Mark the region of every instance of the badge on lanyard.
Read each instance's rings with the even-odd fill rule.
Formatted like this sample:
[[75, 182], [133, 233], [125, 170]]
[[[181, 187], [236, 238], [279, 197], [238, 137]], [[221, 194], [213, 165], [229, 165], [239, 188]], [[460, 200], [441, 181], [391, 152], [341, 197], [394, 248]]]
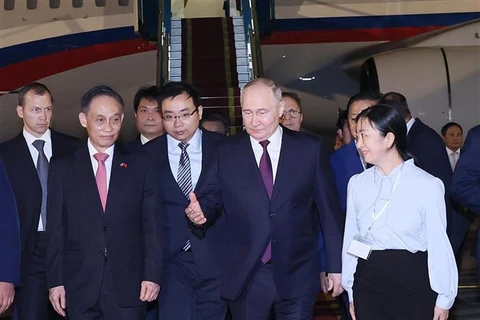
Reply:
[[[348, 253], [362, 259], [367, 260], [371, 253], [374, 242], [365, 237], [367, 236], [355, 235], [352, 240], [347, 250], [347, 254]], [[382, 216], [390, 204], [393, 195], [397, 188], [403, 168], [402, 164], [402, 169], [398, 175], [391, 192], [389, 199], [376, 215], [375, 212], [375, 203], [374, 205], [373, 214], [372, 212], [373, 219], [371, 224], [366, 233], [367, 234], [370, 232], [373, 226], [380, 216]]]

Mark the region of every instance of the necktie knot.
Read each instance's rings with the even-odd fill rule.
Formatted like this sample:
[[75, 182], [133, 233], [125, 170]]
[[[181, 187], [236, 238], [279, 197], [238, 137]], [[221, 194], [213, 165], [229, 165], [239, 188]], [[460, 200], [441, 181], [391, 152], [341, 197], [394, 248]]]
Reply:
[[40, 152], [41, 151], [43, 151], [45, 143], [45, 142], [46, 141], [40, 139], [36, 140], [32, 143], [35, 148]]
[[95, 155], [94, 153], [94, 158], [99, 162], [100, 162], [104, 163], [107, 159], [109, 156], [108, 154], [104, 153], [96, 153]]
[[185, 151], [189, 145], [189, 143], [185, 142], [180, 142], [178, 145], [182, 151]]
[[260, 141], [259, 143], [263, 148], [265, 150], [270, 142], [269, 140], [263, 140], [265, 141]]

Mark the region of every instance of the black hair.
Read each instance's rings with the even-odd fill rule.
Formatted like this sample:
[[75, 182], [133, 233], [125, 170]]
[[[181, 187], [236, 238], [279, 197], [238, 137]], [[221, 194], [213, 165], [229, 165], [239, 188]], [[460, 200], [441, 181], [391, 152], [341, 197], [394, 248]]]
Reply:
[[441, 132], [442, 136], [445, 136], [448, 129], [454, 126], [455, 126], [459, 127], [463, 135], [463, 128], [458, 123], [454, 122], [450, 122], [446, 124], [441, 128]]
[[176, 82], [172, 81], [167, 83], [159, 90], [161, 91], [159, 99], [159, 106], [161, 110], [163, 102], [167, 99], [172, 99], [182, 94], [186, 94], [190, 98], [191, 98], [193, 102], [196, 109], [201, 105], [201, 95], [199, 90], [191, 84], [186, 82], [180, 81], [182, 82]]
[[397, 92], [388, 92], [380, 99], [379, 104], [383, 104], [391, 106], [397, 109], [400, 113], [404, 120], [409, 118], [411, 117], [411, 113], [408, 106], [407, 100], [405, 96]]
[[225, 135], [228, 131], [229, 125], [228, 120], [224, 117], [218, 114], [212, 113], [207, 113], [209, 114], [204, 114], [203, 113], [202, 118], [200, 121], [200, 125], [201, 125], [205, 122], [219, 122], [224, 126], [225, 130]]
[[282, 98], [287, 97], [288, 97], [294, 100], [298, 106], [299, 108], [300, 113], [302, 113], [302, 109], [301, 100], [297, 93], [291, 92], [282, 92]]
[[95, 98], [103, 96], [107, 96], [112, 98], [116, 100], [119, 105], [123, 110], [124, 106], [124, 102], [120, 95], [110, 87], [104, 85], [100, 85], [94, 87], [89, 90], [82, 96], [80, 108], [82, 113], [88, 113], [91, 103]]
[[347, 107], [345, 111], [348, 117], [348, 114], [349, 110], [352, 104], [358, 101], [374, 101], [376, 104], [382, 96], [380, 92], [372, 91], [361, 91], [350, 98], [347, 104]]
[[343, 128], [345, 124], [348, 120], [348, 114], [346, 110], [341, 110], [343, 109], [338, 108], [338, 116], [336, 125], [337, 129], [343, 130]]
[[362, 111], [357, 117], [357, 122], [361, 119], [367, 119], [373, 128], [374, 128], [384, 137], [390, 132], [394, 135], [395, 139], [392, 147], [395, 147], [397, 151], [404, 161], [412, 157], [407, 153], [407, 129], [405, 121], [400, 112], [394, 107], [387, 105], [377, 104]]
[[144, 99], [148, 101], [152, 102], [156, 101], [160, 108], [160, 100], [159, 102], [160, 91], [158, 87], [156, 86], [144, 86], [140, 88], [139, 89], [135, 95], [134, 100], [133, 107], [136, 114], [141, 100]]

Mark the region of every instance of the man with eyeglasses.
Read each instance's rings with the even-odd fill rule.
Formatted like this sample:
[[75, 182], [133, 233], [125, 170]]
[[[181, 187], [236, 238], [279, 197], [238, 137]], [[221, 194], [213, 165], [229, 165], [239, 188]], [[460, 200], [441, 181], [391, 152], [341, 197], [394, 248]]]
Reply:
[[285, 111], [280, 119], [280, 123], [284, 126], [294, 131], [300, 131], [303, 118], [301, 103], [301, 101], [299, 97], [296, 93], [292, 92], [282, 92], [282, 98], [285, 103]]
[[153, 154], [158, 167], [157, 187], [161, 203], [164, 227], [165, 266], [163, 287], [158, 299], [159, 319], [202, 319], [223, 320], [226, 312], [226, 304], [220, 297], [219, 265], [216, 261], [218, 255], [217, 249], [221, 242], [218, 237], [225, 222], [221, 221], [202, 239], [191, 233], [191, 228], [199, 228], [187, 220], [184, 211], [189, 203], [189, 195], [195, 188], [201, 172], [209, 163], [207, 157], [215, 143], [223, 139], [223, 135], [199, 129], [199, 125], [203, 111], [200, 102], [200, 94], [191, 84], [183, 82], [169, 82], [162, 88], [159, 101], [165, 134], [145, 144], [143, 148]]

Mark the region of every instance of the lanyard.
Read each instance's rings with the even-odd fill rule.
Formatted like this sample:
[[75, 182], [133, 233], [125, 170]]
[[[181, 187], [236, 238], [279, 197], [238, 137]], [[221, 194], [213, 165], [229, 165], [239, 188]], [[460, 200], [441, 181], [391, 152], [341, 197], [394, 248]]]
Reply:
[[375, 202], [372, 213], [373, 220], [367, 232], [370, 231], [374, 224], [379, 218], [386, 210], [390, 204], [393, 196], [398, 186], [399, 181], [403, 170], [403, 164], [400, 173], [398, 174], [394, 184], [390, 195], [389, 198], [385, 204], [377, 214], [375, 214]]

